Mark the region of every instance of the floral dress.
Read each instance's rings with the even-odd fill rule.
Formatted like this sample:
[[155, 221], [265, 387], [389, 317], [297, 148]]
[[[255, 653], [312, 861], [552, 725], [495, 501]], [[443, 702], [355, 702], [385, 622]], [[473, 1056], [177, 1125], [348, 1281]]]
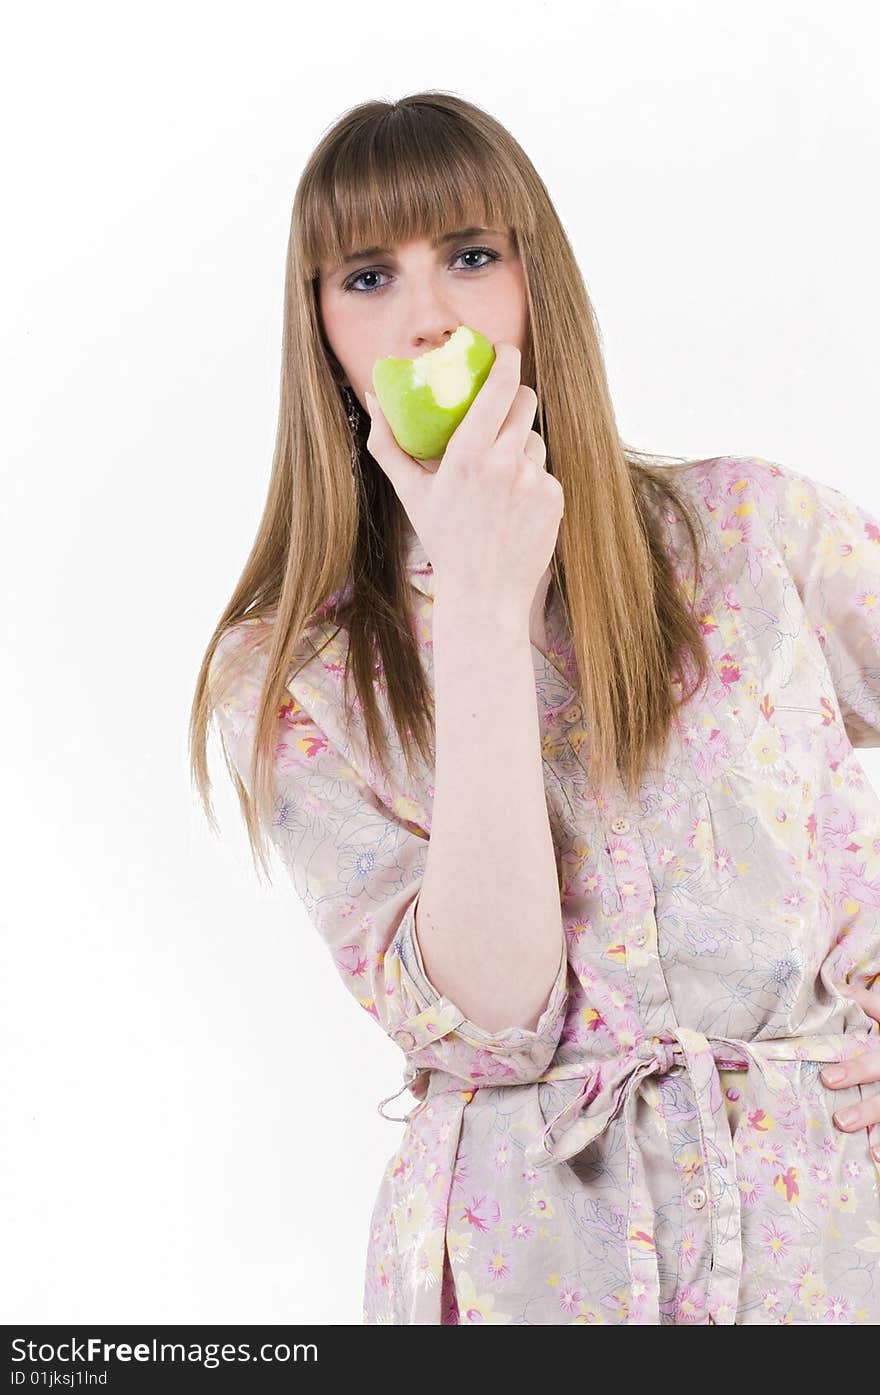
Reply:
[[[492, 1032], [469, 1020], [427, 977], [413, 925], [432, 830], [432, 770], [420, 764], [408, 779], [377, 664], [376, 689], [394, 760], [390, 782], [370, 761], [362, 719], [345, 725], [342, 700], [345, 630], [297, 669], [278, 715], [272, 840], [349, 993], [402, 1050], [403, 1084], [377, 1106], [402, 1132], [377, 1185], [366, 1258], [363, 1317], [366, 1324], [877, 1324], [880, 1320], [880, 1164], [872, 1156], [880, 1125], [845, 1134], [832, 1123], [832, 1111], [880, 1094], [880, 1081], [831, 1091], [818, 1076], [823, 1064], [880, 1048], [879, 1023], [834, 986], [842, 980], [880, 991], [880, 804], [853, 747], [880, 745], [880, 522], [841, 493], [789, 468], [756, 458], [720, 457], [688, 464], [676, 477], [706, 524], [702, 576], [696, 585], [681, 519], [669, 508], [662, 517], [679, 585], [694, 605], [711, 657], [711, 678], [681, 710], [661, 765], [650, 766], [634, 799], [617, 782], [595, 790], [586, 777], [590, 735], [574, 684], [574, 660], [556, 597], [548, 614], [548, 653], [532, 647], [548, 813], [557, 857], [566, 951], [537, 1026]], [[225, 750], [246, 783], [269, 621], [245, 621], [224, 637], [219, 650], [244, 644], [247, 662], [216, 710]], [[433, 572], [414, 532], [408, 556], [413, 618], [427, 681], [432, 685]], [[319, 618], [309, 637], [318, 648], [336, 627]], [[411, 1107], [396, 1115], [385, 1107], [408, 1088]]]

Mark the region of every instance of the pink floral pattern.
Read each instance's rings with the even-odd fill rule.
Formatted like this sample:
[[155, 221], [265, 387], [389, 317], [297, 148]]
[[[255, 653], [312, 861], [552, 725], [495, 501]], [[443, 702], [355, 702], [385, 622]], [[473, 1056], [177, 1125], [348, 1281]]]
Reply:
[[[596, 791], [586, 779], [589, 733], [574, 685], [573, 655], [556, 599], [548, 616], [548, 653], [533, 648], [547, 804], [557, 854], [567, 951], [536, 1029], [487, 1032], [429, 982], [413, 930], [431, 828], [432, 771], [423, 765], [408, 780], [377, 665], [376, 690], [395, 760], [390, 782], [370, 761], [361, 718], [347, 728], [343, 715], [344, 630], [317, 655], [307, 647], [278, 716], [273, 843], [348, 992], [402, 1050], [404, 1084], [378, 1107], [404, 1127], [375, 1195], [364, 1283], [364, 1322], [400, 1324], [876, 1324], [880, 1319], [880, 1166], [870, 1153], [880, 1129], [840, 1132], [831, 1112], [879, 1093], [880, 1082], [831, 1091], [819, 1078], [820, 1064], [880, 1048], [877, 1022], [835, 988], [843, 979], [880, 991], [880, 805], [853, 748], [880, 745], [880, 523], [836, 489], [758, 458], [722, 457], [691, 464], [677, 476], [706, 524], [705, 571], [696, 585], [679, 517], [667, 512], [668, 544], [683, 594], [693, 600], [712, 660], [712, 677], [682, 710], [662, 765], [650, 768], [634, 801], [617, 785]], [[224, 638], [220, 651], [244, 645], [242, 673], [220, 700], [216, 717], [228, 756], [248, 784], [254, 721], [264, 670], [268, 622], [245, 622]], [[409, 554], [413, 617], [427, 679], [432, 684], [432, 566], [413, 532]], [[384, 1108], [407, 1088], [417, 1102], [399, 1117]], [[322, 617], [308, 638], [317, 643], [334, 634]]]

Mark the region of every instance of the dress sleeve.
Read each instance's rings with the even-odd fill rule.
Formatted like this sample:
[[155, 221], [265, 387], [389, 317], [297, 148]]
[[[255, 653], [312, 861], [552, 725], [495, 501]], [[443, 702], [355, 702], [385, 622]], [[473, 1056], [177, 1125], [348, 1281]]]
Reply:
[[764, 476], [761, 482], [769, 510], [768, 522], [824, 654], [851, 744], [860, 747], [880, 747], [880, 522], [872, 513], [833, 487], [774, 463], [760, 460], [755, 462]]
[[[348, 991], [400, 1048], [406, 1059], [405, 1084], [425, 1070], [442, 1069], [472, 1086], [526, 1083], [543, 1073], [552, 1060], [560, 1038], [568, 1000], [566, 952], [535, 1030], [514, 1027], [492, 1033], [471, 1020], [427, 978], [414, 934], [414, 919], [429, 845], [427, 833], [411, 820], [412, 801], [399, 801], [404, 807], [389, 807], [341, 755], [318, 724], [289, 691], [278, 715], [278, 734], [274, 752], [275, 810], [269, 836], [312, 923], [322, 938]], [[220, 698], [214, 712], [226, 755], [251, 793], [251, 752], [261, 686], [260, 673], [245, 671]]]

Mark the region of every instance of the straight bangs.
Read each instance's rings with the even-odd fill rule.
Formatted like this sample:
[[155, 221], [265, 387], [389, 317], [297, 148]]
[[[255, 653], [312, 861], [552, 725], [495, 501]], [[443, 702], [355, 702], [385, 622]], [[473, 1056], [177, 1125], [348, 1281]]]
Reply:
[[479, 226], [509, 232], [518, 251], [518, 232], [533, 234], [536, 217], [533, 198], [496, 150], [450, 114], [430, 106], [415, 105], [377, 114], [368, 107], [340, 143], [338, 135], [317, 153], [308, 178], [299, 190], [299, 205], [294, 225], [299, 245], [296, 252], [305, 279], [314, 282], [324, 270], [333, 269], [354, 252], [367, 247], [390, 247], [421, 238], [435, 240], [452, 229]]

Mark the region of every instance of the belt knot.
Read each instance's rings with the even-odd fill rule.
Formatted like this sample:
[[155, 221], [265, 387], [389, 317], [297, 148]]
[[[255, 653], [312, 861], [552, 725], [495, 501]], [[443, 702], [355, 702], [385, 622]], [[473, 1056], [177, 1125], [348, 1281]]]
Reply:
[[640, 1060], [649, 1062], [654, 1061], [658, 1073], [667, 1073], [675, 1064], [682, 1064], [685, 1058], [683, 1048], [677, 1040], [662, 1040], [658, 1038], [645, 1039], [638, 1043], [635, 1053]]

